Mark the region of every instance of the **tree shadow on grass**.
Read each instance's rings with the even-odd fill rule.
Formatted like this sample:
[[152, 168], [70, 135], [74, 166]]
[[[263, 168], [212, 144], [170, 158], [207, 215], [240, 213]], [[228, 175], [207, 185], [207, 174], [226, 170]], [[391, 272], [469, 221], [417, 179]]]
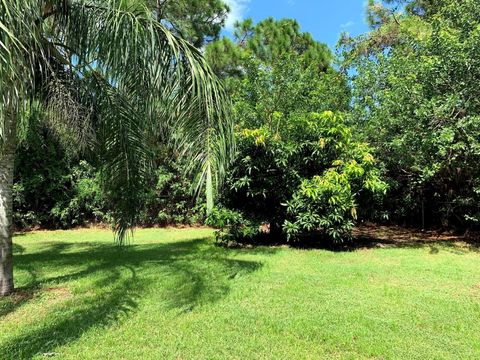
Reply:
[[[236, 259], [235, 252], [210, 246], [207, 239], [198, 239], [179, 242], [147, 245], [134, 245], [123, 248], [103, 244], [53, 243], [36, 253], [17, 253], [15, 260], [16, 269], [30, 273], [30, 282], [16, 292], [32, 294], [21, 303], [24, 304], [51, 289], [68, 289], [68, 285], [74, 283], [79, 287], [74, 294], [63, 292], [65, 298], [52, 306], [45, 318], [34, 322], [23, 331], [0, 344], [2, 359], [28, 359], [40, 354], [54, 354], [56, 348], [74, 341], [91, 328], [96, 327], [106, 327], [114, 323], [121, 321], [136, 311], [143, 296], [154, 291], [159, 301], [168, 309], [175, 309], [179, 315], [193, 310], [196, 306], [217, 301], [229, 292], [234, 279], [254, 272], [262, 266], [261, 262]], [[0, 314], [0, 321], [15, 311], [15, 307]]]
[[25, 251], [25, 247], [22, 246], [16, 243], [13, 243], [13, 253], [16, 254], [23, 254]]

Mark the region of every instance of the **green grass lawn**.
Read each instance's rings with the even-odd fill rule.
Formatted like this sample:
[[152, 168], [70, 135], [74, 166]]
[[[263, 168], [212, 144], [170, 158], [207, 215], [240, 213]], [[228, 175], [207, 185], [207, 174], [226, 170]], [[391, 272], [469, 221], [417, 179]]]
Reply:
[[151, 229], [137, 231], [133, 245], [122, 249], [113, 245], [111, 232], [104, 230], [84, 230], [28, 233], [14, 237], [17, 295], [0, 301], [0, 359], [44, 358], [50, 356], [61, 359], [401, 359], [480, 359], [480, 254], [478, 249], [457, 243], [437, 243], [366, 249], [349, 252], [291, 249], [286, 247], [231, 250], [215, 247], [209, 229]]

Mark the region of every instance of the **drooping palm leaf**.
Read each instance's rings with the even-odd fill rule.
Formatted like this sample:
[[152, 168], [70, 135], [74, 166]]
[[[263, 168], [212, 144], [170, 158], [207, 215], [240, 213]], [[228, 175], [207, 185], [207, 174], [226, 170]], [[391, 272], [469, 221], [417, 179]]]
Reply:
[[[27, 99], [38, 96], [43, 97], [57, 117], [56, 123], [85, 126], [85, 119], [92, 115], [84, 113], [83, 109], [92, 109], [97, 120], [98, 138], [105, 190], [113, 209], [116, 230], [120, 243], [125, 239], [126, 229], [134, 227], [141, 200], [138, 194], [145, 182], [150, 162], [150, 154], [147, 145], [152, 132], [160, 123], [167, 124], [173, 131], [175, 142], [192, 161], [191, 169], [199, 171], [199, 180], [207, 180], [210, 207], [214, 184], [219, 184], [233, 144], [233, 131], [226, 115], [226, 99], [220, 84], [198, 50], [156, 21], [148, 9], [140, 2], [130, 0], [0, 0], [0, 108], [10, 103], [17, 111]], [[66, 87], [70, 89], [77, 87], [78, 94], [68, 97], [52, 97], [52, 84], [64, 84], [69, 78], [78, 85]], [[78, 106], [71, 105], [72, 98], [79, 102]], [[5, 117], [0, 111], [0, 125]], [[77, 120], [73, 123], [69, 116]]]

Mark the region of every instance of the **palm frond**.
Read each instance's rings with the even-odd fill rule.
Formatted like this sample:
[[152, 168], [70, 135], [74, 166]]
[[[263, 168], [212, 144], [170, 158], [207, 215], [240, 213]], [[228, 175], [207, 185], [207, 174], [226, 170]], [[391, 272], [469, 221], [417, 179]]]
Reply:
[[[16, 98], [16, 109], [24, 101], [38, 92], [56, 94], [50, 98], [51, 110], [65, 118], [70, 114], [75, 119], [85, 118], [84, 107], [72, 104], [89, 98], [99, 122], [101, 158], [104, 162], [103, 171], [105, 191], [114, 209], [115, 225], [118, 240], [122, 242], [130, 228], [136, 224], [136, 215], [141, 204], [138, 194], [145, 181], [150, 163], [150, 154], [146, 145], [158, 123], [167, 124], [175, 134], [172, 138], [184, 155], [192, 159], [190, 168], [199, 172], [199, 188], [203, 188], [205, 179], [210, 199], [213, 194], [213, 184], [219, 187], [233, 144], [233, 127], [227, 115], [228, 103], [221, 85], [199, 51], [155, 20], [152, 13], [139, 1], [129, 0], [0, 0], [0, 43], [0, 89], [5, 89], [8, 83], [14, 84], [8, 91], [0, 90], [1, 106]], [[64, 72], [71, 72], [81, 79], [93, 72], [93, 81], [86, 83], [90, 88], [79, 96], [59, 96], [47, 84], [61, 84]], [[40, 87], [38, 79], [39, 72], [41, 76]]]

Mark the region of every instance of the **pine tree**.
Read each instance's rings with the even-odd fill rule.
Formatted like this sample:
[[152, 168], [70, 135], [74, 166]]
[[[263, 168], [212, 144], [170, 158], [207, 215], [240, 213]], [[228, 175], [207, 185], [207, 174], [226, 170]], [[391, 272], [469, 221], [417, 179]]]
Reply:
[[326, 70], [331, 63], [332, 55], [326, 44], [315, 41], [310, 33], [301, 31], [298, 22], [292, 19], [276, 20], [272, 18], [268, 18], [254, 25], [252, 18], [236, 23], [233, 39], [225, 37], [208, 45], [206, 49], [206, 56], [210, 63], [217, 72], [224, 75], [230, 75], [241, 72], [242, 63], [248, 58], [253, 57], [266, 64], [271, 64], [287, 53], [295, 53], [302, 56], [304, 68], [316, 63], [321, 70]]

